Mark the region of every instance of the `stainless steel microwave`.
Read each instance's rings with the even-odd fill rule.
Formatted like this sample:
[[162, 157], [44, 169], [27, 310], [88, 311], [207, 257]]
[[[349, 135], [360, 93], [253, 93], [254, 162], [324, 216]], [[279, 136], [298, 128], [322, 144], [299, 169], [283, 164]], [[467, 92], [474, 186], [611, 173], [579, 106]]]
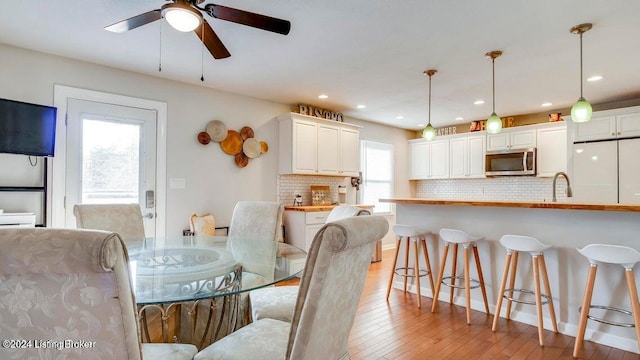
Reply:
[[536, 148], [528, 148], [526, 149], [512, 149], [496, 151], [487, 151], [485, 157], [485, 175], [488, 176], [536, 176]]

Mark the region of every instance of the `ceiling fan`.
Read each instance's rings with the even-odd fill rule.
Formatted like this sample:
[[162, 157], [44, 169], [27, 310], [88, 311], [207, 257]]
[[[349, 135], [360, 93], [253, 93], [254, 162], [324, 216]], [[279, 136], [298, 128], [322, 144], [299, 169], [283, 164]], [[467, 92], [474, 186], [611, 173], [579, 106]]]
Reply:
[[166, 0], [172, 2], [164, 5], [159, 9], [152, 10], [107, 26], [104, 29], [114, 32], [122, 33], [161, 19], [166, 18], [170, 25], [177, 30], [185, 32], [194, 31], [215, 59], [227, 58], [231, 55], [222, 42], [204, 18], [202, 12], [206, 13], [211, 17], [285, 35], [289, 33], [291, 25], [289, 21], [215, 4], [207, 4], [202, 7], [198, 6], [206, 0]]

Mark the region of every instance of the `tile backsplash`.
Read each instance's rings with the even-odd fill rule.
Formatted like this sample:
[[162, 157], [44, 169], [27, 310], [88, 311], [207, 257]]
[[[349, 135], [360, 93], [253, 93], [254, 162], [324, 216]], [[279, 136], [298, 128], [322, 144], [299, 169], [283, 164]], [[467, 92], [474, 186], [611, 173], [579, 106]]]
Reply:
[[350, 185], [350, 177], [344, 177], [316, 176], [310, 175], [277, 175], [277, 201], [287, 206], [293, 205], [295, 194], [301, 194], [303, 201], [303, 205], [311, 205], [311, 192], [310, 187], [313, 185], [325, 185], [330, 187], [330, 198], [333, 203], [339, 202], [338, 187]]
[[[543, 178], [524, 176], [503, 177], [470, 179], [416, 180], [416, 198], [459, 200], [518, 201], [547, 202], [552, 201], [552, 178]], [[566, 201], [566, 182], [565, 178], [558, 178], [556, 194], [558, 201]]]

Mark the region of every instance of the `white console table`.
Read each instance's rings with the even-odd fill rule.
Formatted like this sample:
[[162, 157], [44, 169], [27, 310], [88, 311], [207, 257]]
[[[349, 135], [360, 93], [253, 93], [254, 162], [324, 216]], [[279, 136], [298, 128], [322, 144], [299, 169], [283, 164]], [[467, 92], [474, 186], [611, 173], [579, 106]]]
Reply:
[[26, 228], [35, 227], [36, 218], [34, 213], [2, 213], [0, 216], [0, 229], [11, 228]]

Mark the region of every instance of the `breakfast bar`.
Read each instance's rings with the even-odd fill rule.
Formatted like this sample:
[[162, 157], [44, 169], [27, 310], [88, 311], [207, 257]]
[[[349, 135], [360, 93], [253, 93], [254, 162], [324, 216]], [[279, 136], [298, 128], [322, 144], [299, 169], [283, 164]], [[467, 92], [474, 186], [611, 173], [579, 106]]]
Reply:
[[[392, 198], [379, 200], [383, 202], [394, 203], [396, 207], [396, 222], [430, 230], [433, 235], [427, 246], [432, 253], [432, 270], [437, 271], [442, 244], [438, 239], [438, 231], [443, 228], [460, 229], [477, 236], [484, 236], [487, 240], [478, 244], [491, 311], [493, 314], [503, 269], [506, 251], [497, 241], [505, 234], [524, 235], [534, 237], [554, 247], [545, 252], [549, 276], [560, 333], [576, 336], [579, 313], [589, 267], [589, 262], [575, 250], [594, 243], [623, 245], [638, 249], [640, 245], [640, 205], [567, 203], [464, 200], [434, 200], [418, 198]], [[619, 265], [600, 265], [592, 303], [631, 309], [623, 272]], [[627, 350], [637, 352], [638, 348], [634, 329], [616, 327], [590, 322], [586, 334], [585, 339]], [[535, 307], [515, 304], [512, 316], [513, 320], [536, 325]], [[523, 262], [517, 281], [524, 281], [524, 287], [530, 286], [531, 264]], [[472, 308], [484, 311], [482, 301], [472, 300]], [[456, 303], [462, 305], [465, 298], [461, 295]], [[625, 318], [615, 318], [620, 321], [630, 321]], [[441, 299], [449, 298], [443, 293]], [[545, 326], [550, 323], [545, 317]], [[636, 281], [640, 278], [636, 271]], [[422, 293], [431, 295], [427, 290]]]

